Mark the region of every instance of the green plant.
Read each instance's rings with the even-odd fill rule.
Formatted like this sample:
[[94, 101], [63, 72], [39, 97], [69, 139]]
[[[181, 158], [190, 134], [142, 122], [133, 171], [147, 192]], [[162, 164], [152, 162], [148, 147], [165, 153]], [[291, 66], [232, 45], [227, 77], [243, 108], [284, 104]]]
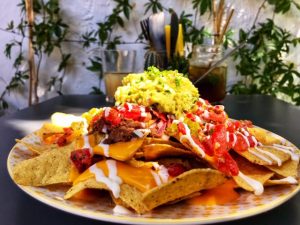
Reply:
[[[262, 0], [252, 26], [248, 31], [240, 29], [239, 38], [236, 42], [232, 39], [234, 30], [230, 30], [225, 34], [223, 44], [225, 48], [247, 42], [248, 44], [239, 50], [234, 57], [238, 74], [242, 76], [242, 80], [233, 86], [230, 92], [238, 94], [268, 94], [278, 97], [282, 95], [287, 96], [295, 104], [300, 104], [300, 90], [299, 83], [294, 82], [299, 78], [299, 73], [293, 63], [285, 60], [283, 56], [289, 54], [290, 48], [299, 44], [299, 39], [295, 38], [287, 31], [276, 25], [273, 20], [269, 19], [257, 25], [260, 12], [266, 7], [272, 7], [275, 13], [286, 14], [293, 6], [300, 10], [300, 5], [294, 0]], [[81, 43], [84, 50], [96, 45], [104, 49], [115, 49], [120, 43], [125, 43], [120, 36], [113, 32], [119, 27], [123, 27], [130, 18], [130, 14], [134, 7], [130, 0], [113, 0], [115, 6], [111, 14], [102, 21], [96, 24], [96, 29], [84, 33], [79, 40], [68, 40], [67, 35], [69, 31], [69, 27], [62, 19], [58, 0], [34, 0], [33, 10], [39, 20], [35, 21], [32, 27], [32, 41], [35, 57], [37, 61], [36, 71], [39, 76], [41, 63], [45, 56], [51, 56], [55, 49], [60, 53], [60, 59], [57, 63], [57, 75], [50, 78], [48, 82], [48, 90], [54, 90], [58, 93], [63, 94], [63, 82], [66, 75], [65, 70], [72, 58], [71, 54], [62, 50], [62, 43], [71, 41]], [[6, 95], [15, 90], [21, 90], [29, 78], [29, 71], [26, 65], [27, 59], [23, 50], [29, 36], [27, 31], [29, 27], [25, 12], [25, 0], [21, 0], [19, 6], [21, 13], [21, 21], [15, 25], [13, 21], [8, 24], [6, 31], [19, 35], [19, 37], [6, 44], [4, 52], [7, 58], [13, 60], [14, 74], [0, 95], [0, 109], [6, 109], [9, 104], [5, 99]], [[183, 27], [185, 41], [194, 44], [202, 44], [205, 38], [211, 36], [206, 28], [197, 24], [199, 16], [212, 12], [212, 0], [194, 0], [190, 2], [195, 12], [189, 13], [182, 11], [180, 15], [180, 21]], [[99, 85], [92, 87], [91, 94], [102, 94], [101, 88], [102, 74], [102, 62], [101, 57], [92, 55], [89, 59], [89, 64], [85, 67], [90, 71], [95, 72], [99, 79]], [[163, 11], [172, 11], [173, 9], [165, 7], [160, 0], [149, 0], [144, 4], [145, 14]], [[188, 70], [187, 58], [177, 56], [169, 65], [169, 69], [176, 69], [186, 74]], [[141, 33], [135, 42], [142, 43]], [[16, 56], [11, 55], [13, 48]]]
[[[128, 0], [113, 0], [117, 4], [113, 10], [112, 14], [106, 17], [105, 21], [97, 23], [97, 30], [90, 31], [82, 35], [83, 43], [84, 48], [90, 47], [91, 43], [98, 43], [98, 45], [107, 49], [116, 49], [116, 46], [121, 43], [121, 36], [114, 36], [113, 31], [119, 26], [123, 28], [124, 26], [124, 20], [122, 16], [125, 16], [126, 20], [130, 20], [130, 13], [133, 7]], [[96, 56], [89, 58], [90, 65], [85, 68], [90, 71], [94, 72], [98, 75], [99, 81], [99, 86], [93, 86], [90, 94], [104, 94], [101, 90], [101, 83], [103, 76], [102, 65], [102, 61], [101, 57]]]
[[[34, 21], [32, 28], [32, 46], [37, 62], [36, 73], [38, 79], [41, 64], [44, 54], [50, 56], [56, 48], [60, 51], [61, 60], [58, 64], [57, 72], [61, 72], [62, 74], [52, 77], [48, 83], [49, 85], [49, 89], [53, 88], [58, 85], [57, 93], [62, 93], [62, 85], [65, 74], [65, 70], [71, 57], [71, 54], [63, 52], [60, 44], [65, 41], [68, 30], [68, 25], [61, 19], [60, 15], [59, 0], [53, 0], [46, 1], [42, 0], [35, 0], [33, 3], [33, 10], [36, 15], [40, 17], [40, 21]], [[18, 6], [21, 11], [21, 19], [18, 25], [14, 25], [14, 21], [10, 22], [5, 30], [18, 34], [21, 38], [21, 41], [14, 40], [6, 44], [4, 52], [7, 58], [12, 59], [11, 52], [13, 48], [18, 48], [17, 56], [14, 59], [13, 69], [14, 67], [14, 74], [6, 87], [0, 96], [0, 108], [4, 109], [8, 107], [8, 104], [5, 100], [5, 95], [10, 93], [12, 91], [25, 85], [26, 80], [29, 78], [28, 69], [20, 68], [25, 66], [20, 66], [27, 63], [23, 50], [24, 40], [29, 38], [27, 30], [29, 28], [29, 24], [25, 14], [25, 0], [22, 0]]]
[[[275, 24], [273, 20], [268, 19], [264, 22], [260, 23], [256, 28], [255, 23], [249, 33], [240, 28], [239, 35], [239, 42], [241, 43], [247, 40], [247, 45], [240, 49], [234, 58], [238, 63], [236, 66], [237, 72], [241, 75], [243, 79], [235, 84], [232, 88], [230, 92], [236, 94], [266, 94], [287, 100], [297, 105], [300, 105], [300, 83], [295, 81], [300, 80], [300, 74], [296, 69], [294, 63], [286, 60], [284, 56], [290, 54], [290, 49], [300, 43], [300, 39], [294, 37], [291, 33]], [[269, 0], [268, 2], [273, 5], [276, 13], [284, 13], [289, 10], [293, 1], [273, 1]]]

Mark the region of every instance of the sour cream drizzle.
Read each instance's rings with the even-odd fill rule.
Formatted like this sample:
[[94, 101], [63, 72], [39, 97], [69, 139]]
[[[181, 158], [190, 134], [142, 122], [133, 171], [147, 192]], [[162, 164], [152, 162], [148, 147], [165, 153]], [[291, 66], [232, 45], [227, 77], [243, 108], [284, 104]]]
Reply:
[[264, 156], [264, 155], [254, 151], [252, 149], [248, 149], [248, 151], [252, 154], [256, 156], [262, 160], [266, 162], [270, 165], [272, 165], [272, 161], [268, 158]]
[[95, 165], [94, 165], [89, 168], [90, 172], [94, 174], [95, 176], [96, 181], [104, 183], [112, 192], [115, 198], [118, 198], [120, 195], [120, 186], [122, 182], [121, 178], [118, 176], [117, 175], [117, 170], [116, 161], [114, 160], [107, 160], [106, 162], [108, 169], [109, 174], [107, 178], [107, 175], [106, 177], [103, 171]]
[[110, 145], [101, 143], [97, 146], [99, 146], [103, 149], [103, 153], [105, 157], [109, 157], [110, 156], [109, 153], [109, 146]]
[[276, 180], [270, 180], [274, 183], [279, 184], [283, 184], [287, 183], [292, 184], [296, 184], [299, 182], [293, 177], [289, 176], [287, 177], [282, 179]]
[[263, 193], [264, 189], [263, 185], [259, 182], [245, 175], [240, 171], [239, 172], [238, 177], [239, 177], [245, 181], [249, 186], [251, 186], [254, 191], [254, 194], [257, 195], [261, 195]]
[[[201, 157], [205, 157], [205, 153], [204, 150], [197, 145], [191, 136], [191, 133], [189, 128], [186, 124], [182, 122], [185, 128], [186, 135], [185, 133], [185, 135], [181, 135], [180, 140], [181, 143], [184, 144], [184, 139], [187, 139], [189, 142], [196, 150], [201, 156]], [[173, 123], [177, 124], [181, 121], [179, 120], [173, 120]]]
[[299, 154], [295, 153], [293, 148], [288, 146], [278, 145], [279, 144], [274, 144], [271, 146], [264, 146], [267, 147], [272, 148], [290, 155], [291, 159], [294, 161], [299, 161], [299, 156], [300, 158]]
[[249, 148], [250, 146], [250, 144], [247, 137], [243, 134], [241, 132], [237, 131], [237, 134], [241, 135], [241, 136], [245, 141], [247, 144]]
[[159, 186], [163, 184], [164, 183], [168, 182], [169, 175], [168, 172], [167, 168], [162, 165], [157, 165], [159, 164], [155, 165], [154, 164], [154, 169], [155, 167], [156, 171], [151, 170], [151, 173], [155, 181], [157, 186]]
[[282, 160], [274, 154], [265, 150], [262, 149], [255, 146], [255, 149], [259, 152], [264, 154], [268, 156], [275, 161], [276, 161], [278, 166], [281, 166], [282, 164]]

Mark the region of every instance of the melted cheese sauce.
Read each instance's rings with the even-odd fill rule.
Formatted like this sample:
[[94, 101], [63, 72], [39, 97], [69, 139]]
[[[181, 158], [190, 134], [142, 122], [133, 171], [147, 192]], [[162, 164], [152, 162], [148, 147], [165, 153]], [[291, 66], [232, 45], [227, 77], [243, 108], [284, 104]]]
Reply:
[[144, 139], [142, 138], [136, 139], [129, 142], [120, 142], [108, 145], [108, 144], [101, 143], [97, 145], [95, 145], [94, 135], [88, 135], [90, 136], [86, 136], [79, 138], [76, 144], [76, 148], [79, 149], [85, 148], [89, 148], [91, 155], [96, 154], [101, 155], [106, 157], [110, 157], [121, 161], [125, 161], [131, 159], [137, 150], [142, 146]]
[[[73, 183], [76, 184], [92, 178], [96, 178], [96, 181], [104, 183], [113, 193], [115, 197], [119, 196], [120, 188], [120, 183], [125, 183], [131, 185], [135, 187], [142, 192], [144, 192], [162, 184], [163, 183], [168, 181], [169, 177], [165, 178], [159, 171], [153, 170], [148, 167], [141, 167], [137, 168], [132, 166], [125, 163], [114, 160], [102, 160], [92, 166], [78, 177]], [[160, 182], [155, 179], [159, 178]]]
[[107, 160], [106, 162], [108, 170], [108, 177], [107, 174], [104, 174], [103, 170], [95, 165], [94, 165], [89, 168], [89, 172], [93, 174], [94, 175], [97, 182], [100, 182], [105, 184], [113, 194], [115, 198], [118, 198], [120, 194], [120, 185], [122, 182], [121, 178], [117, 176], [117, 174], [116, 161], [112, 160]]
[[208, 206], [219, 205], [223, 205], [227, 203], [231, 203], [237, 200], [240, 196], [241, 195], [234, 190], [237, 186], [235, 182], [232, 180], [228, 180], [223, 184], [219, 186], [205, 191], [199, 196], [194, 197], [188, 200], [187, 201], [188, 204], [197, 205], [204, 205]]

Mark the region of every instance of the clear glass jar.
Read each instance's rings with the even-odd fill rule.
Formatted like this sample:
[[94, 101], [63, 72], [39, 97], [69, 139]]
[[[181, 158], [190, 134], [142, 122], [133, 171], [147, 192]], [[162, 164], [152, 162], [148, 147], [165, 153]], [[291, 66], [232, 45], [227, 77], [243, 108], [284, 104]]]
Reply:
[[[209, 70], [209, 68], [222, 58], [224, 54], [222, 45], [194, 45], [192, 52], [192, 57], [189, 61], [189, 78], [193, 83], [197, 80], [205, 73]], [[217, 67], [208, 75], [202, 80], [195, 84], [199, 91], [201, 97], [211, 102], [216, 102], [220, 101], [224, 99], [226, 94], [227, 69], [227, 63], [222, 63]]]

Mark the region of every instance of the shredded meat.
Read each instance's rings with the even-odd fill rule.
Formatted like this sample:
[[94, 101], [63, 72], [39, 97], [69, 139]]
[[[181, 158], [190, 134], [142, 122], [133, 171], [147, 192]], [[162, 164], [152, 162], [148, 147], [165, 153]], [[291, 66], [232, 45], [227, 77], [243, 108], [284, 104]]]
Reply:
[[118, 142], [124, 142], [129, 141], [134, 137], [136, 137], [134, 130], [143, 128], [142, 124], [139, 122], [127, 119], [123, 119], [120, 124], [116, 125], [110, 125], [112, 124], [106, 122], [103, 118], [102, 118], [93, 124], [92, 131], [93, 132], [103, 133], [103, 128], [106, 127], [106, 132], [108, 136], [104, 141], [105, 144], [110, 144]]

